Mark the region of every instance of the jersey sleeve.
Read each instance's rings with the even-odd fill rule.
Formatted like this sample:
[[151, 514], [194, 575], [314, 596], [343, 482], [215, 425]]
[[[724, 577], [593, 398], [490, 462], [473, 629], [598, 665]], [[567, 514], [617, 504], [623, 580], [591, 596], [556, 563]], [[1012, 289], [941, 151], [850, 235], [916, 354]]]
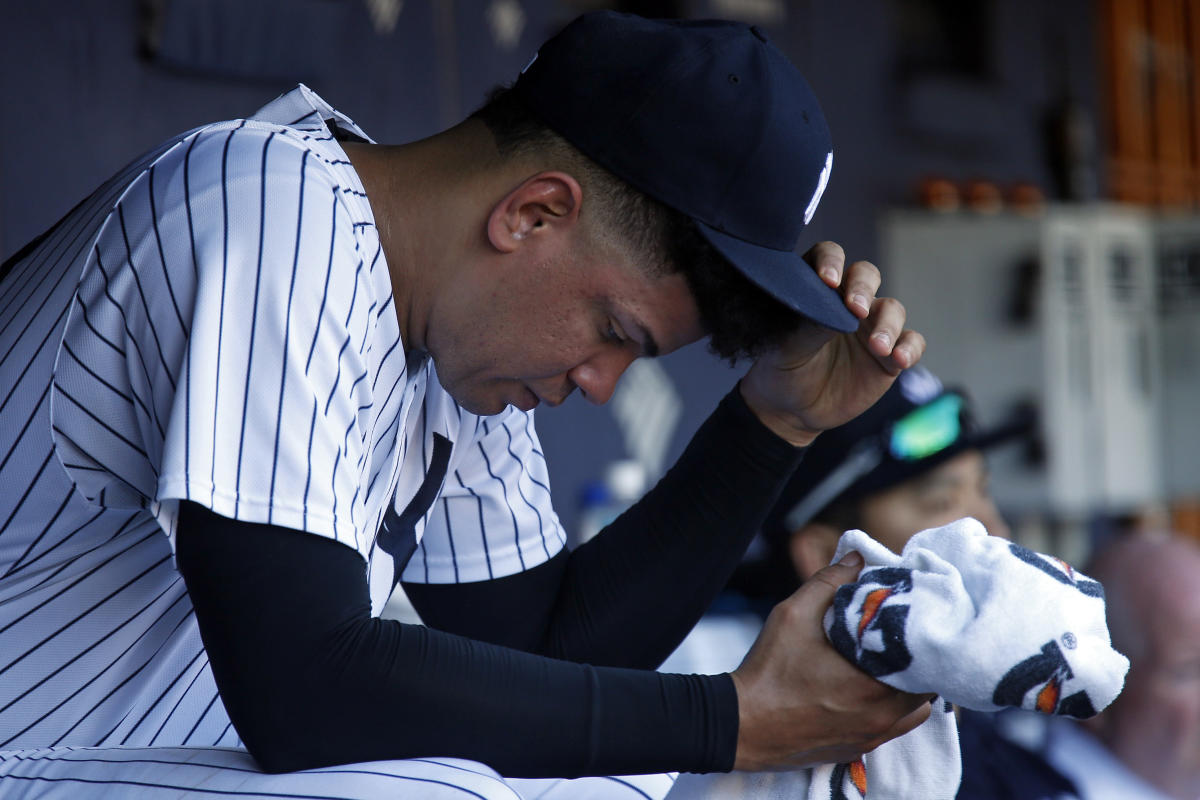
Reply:
[[565, 546], [566, 535], [551, 502], [549, 478], [544, 456], [536, 434], [533, 413], [511, 408], [497, 416], [476, 418], [474, 427], [464, 422], [459, 434], [470, 439], [456, 451], [461, 454], [451, 464], [440, 496], [430, 511], [419, 546], [403, 572], [402, 580], [414, 583], [463, 583], [494, 579], [515, 574], [546, 562]]
[[89, 469], [73, 471], [77, 482], [94, 503], [137, 503], [151, 507], [169, 533], [178, 499], [188, 499], [229, 518], [308, 531], [339, 540], [364, 553], [371, 514], [360, 486], [376, 461], [369, 429], [375, 405], [371, 347], [385, 301], [370, 274], [345, 194], [326, 158], [306, 146], [300, 136], [275, 126], [246, 123], [202, 132], [182, 142], [130, 185], [102, 231], [83, 276], [64, 342], [86, 355], [59, 362], [58, 383], [76, 385], [81, 369], [100, 369], [123, 390], [110, 406], [74, 414], [87, 398], [56, 396], [59, 447]]

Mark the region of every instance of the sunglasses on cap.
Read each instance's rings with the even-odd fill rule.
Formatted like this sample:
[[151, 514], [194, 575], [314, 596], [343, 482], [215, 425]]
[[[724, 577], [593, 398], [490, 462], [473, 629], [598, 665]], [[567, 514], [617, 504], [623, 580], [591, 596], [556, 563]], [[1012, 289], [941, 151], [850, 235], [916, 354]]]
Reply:
[[912, 464], [935, 456], [951, 447], [961, 439], [965, 429], [965, 399], [959, 393], [947, 392], [928, 403], [912, 410], [890, 424], [874, 436], [869, 437], [855, 445], [844, 460], [809, 491], [784, 519], [792, 531], [802, 526], [856, 482], [888, 460], [904, 464]]

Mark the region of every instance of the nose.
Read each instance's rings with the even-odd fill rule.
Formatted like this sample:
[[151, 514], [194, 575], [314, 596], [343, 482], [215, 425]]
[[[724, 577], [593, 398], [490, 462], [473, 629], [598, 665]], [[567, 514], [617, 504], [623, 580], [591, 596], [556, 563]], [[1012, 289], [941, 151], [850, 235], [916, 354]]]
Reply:
[[587, 400], [596, 405], [607, 403], [615, 390], [618, 379], [637, 356], [623, 349], [605, 352], [586, 361], [568, 372], [568, 378], [576, 385]]

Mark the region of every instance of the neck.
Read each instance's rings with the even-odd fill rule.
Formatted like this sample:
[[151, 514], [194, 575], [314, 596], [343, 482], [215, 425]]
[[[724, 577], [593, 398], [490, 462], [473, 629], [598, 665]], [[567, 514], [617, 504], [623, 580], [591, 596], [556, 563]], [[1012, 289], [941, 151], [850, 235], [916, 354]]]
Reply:
[[481, 123], [470, 121], [425, 140], [398, 146], [346, 143], [343, 147], [362, 182], [369, 201], [392, 282], [393, 299], [405, 352], [412, 355], [426, 350], [431, 312], [444, 287], [453, 285], [460, 265], [466, 262], [472, 247], [477, 247], [487, 214], [486, 193], [480, 191], [481, 155], [495, 153], [490, 136]]

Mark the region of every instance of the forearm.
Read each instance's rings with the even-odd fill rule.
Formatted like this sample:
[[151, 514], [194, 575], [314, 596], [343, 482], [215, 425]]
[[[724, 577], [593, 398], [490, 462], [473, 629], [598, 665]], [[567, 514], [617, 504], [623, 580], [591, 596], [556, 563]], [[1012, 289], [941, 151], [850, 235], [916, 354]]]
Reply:
[[[255, 754], [276, 770], [296, 770], [317, 765], [420, 756], [452, 756], [481, 761], [509, 776], [537, 777], [723, 770], [731, 767], [736, 733], [736, 698], [728, 677], [682, 676], [590, 666], [549, 659], [421, 627], [376, 618], [345, 625], [305, 653], [277, 654], [281, 669], [295, 669], [309, 657], [323, 662], [312, 667], [277, 706], [287, 717], [261, 720]], [[723, 726], [735, 735], [723, 741], [705, 733], [722, 727], [715, 719], [732, 707], [734, 714]]]
[[600, 534], [571, 554], [560, 596], [546, 636], [545, 652], [572, 660], [640, 668], [654, 668], [679, 644], [726, 582], [800, 458], [802, 451], [780, 440], [752, 415], [735, 388], [702, 426], [674, 467], [645, 497]]
[[730, 677], [675, 676], [643, 671], [591, 667], [537, 656], [417, 626], [371, 618], [361, 558], [345, 546], [304, 533], [226, 520], [198, 507], [184, 505], [177, 538], [178, 565], [185, 578], [222, 699], [243, 741], [268, 771], [288, 771], [330, 764], [422, 756], [453, 756], [480, 760], [513, 777], [726, 770], [732, 766], [737, 733], [737, 704]]

